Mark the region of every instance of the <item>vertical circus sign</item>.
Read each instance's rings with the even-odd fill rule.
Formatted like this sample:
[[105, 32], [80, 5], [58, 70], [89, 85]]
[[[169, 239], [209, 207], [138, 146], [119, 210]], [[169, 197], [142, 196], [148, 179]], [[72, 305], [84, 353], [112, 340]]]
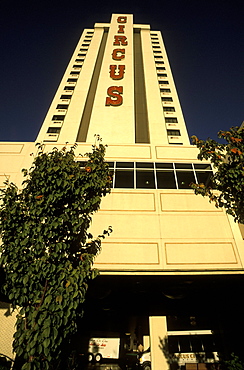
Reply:
[[[124, 35], [125, 31], [125, 23], [127, 23], [127, 16], [120, 16], [117, 18], [118, 28], [117, 33], [120, 35], [114, 35], [114, 39], [113, 46], [115, 46], [112, 52], [112, 60], [119, 62], [125, 59], [125, 48], [128, 44], [127, 37]], [[119, 106], [123, 104], [123, 86], [110, 86], [107, 90], [107, 95], [105, 105], [108, 106]], [[112, 64], [109, 68], [109, 75], [111, 79], [115, 81], [122, 80], [125, 74], [125, 64]]]

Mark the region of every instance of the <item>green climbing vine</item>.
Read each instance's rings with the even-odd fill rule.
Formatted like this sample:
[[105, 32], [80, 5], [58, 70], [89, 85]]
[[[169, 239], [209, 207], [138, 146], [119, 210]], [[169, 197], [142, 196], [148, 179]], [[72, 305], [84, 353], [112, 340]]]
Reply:
[[91, 153], [85, 154], [83, 166], [76, 160], [75, 153], [76, 144], [68, 150], [65, 146], [59, 151], [56, 147], [49, 153], [44, 152], [42, 145], [38, 145], [38, 153], [29, 171], [23, 169], [24, 179], [21, 191], [12, 183], [6, 183], [6, 187], [1, 193], [0, 220], [0, 230], [2, 241], [0, 248], [0, 264], [3, 268], [5, 273], [5, 281], [4, 290], [12, 304], [13, 309], [18, 309], [16, 329], [14, 336], [13, 348], [17, 356], [23, 359], [22, 370], [51, 369], [57, 369], [62, 347], [76, 330], [76, 321], [78, 316], [82, 314], [82, 308], [89, 281], [95, 278], [98, 273], [96, 269], [92, 268], [93, 261], [101, 246], [101, 239], [111, 232], [111, 226], [95, 239], [88, 231], [92, 214], [99, 209], [101, 198], [110, 192], [111, 178], [107, 164], [104, 162], [105, 148], [99, 138]]

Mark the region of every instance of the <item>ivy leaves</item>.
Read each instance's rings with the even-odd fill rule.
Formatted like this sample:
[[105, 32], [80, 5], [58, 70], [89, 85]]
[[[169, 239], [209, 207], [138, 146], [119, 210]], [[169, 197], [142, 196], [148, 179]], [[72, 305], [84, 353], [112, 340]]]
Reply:
[[244, 182], [244, 128], [233, 127], [228, 131], [220, 131], [217, 136], [222, 139], [225, 139], [226, 143], [219, 143], [214, 140], [210, 139], [203, 141], [194, 136], [192, 138], [193, 144], [196, 144], [200, 151], [198, 157], [199, 160], [207, 159], [211, 161], [215, 169], [215, 172], [211, 180], [211, 184], [206, 186], [203, 184], [193, 184], [192, 186], [196, 194], [200, 194], [204, 196], [208, 196], [211, 201], [215, 202], [216, 207], [224, 207], [227, 213], [233, 216], [236, 222], [244, 223], [244, 198], [243, 194]]
[[99, 209], [101, 198], [110, 192], [111, 178], [107, 164], [104, 162], [105, 148], [98, 139], [98, 145], [94, 145], [91, 153], [87, 153], [85, 165], [81, 167], [75, 156], [75, 145], [69, 149], [65, 147], [60, 150], [55, 148], [49, 153], [43, 152], [43, 147], [39, 145], [39, 153], [34, 160], [33, 164], [29, 171], [23, 170], [24, 180], [22, 189], [18, 190], [14, 184], [6, 183], [6, 187], [1, 194], [0, 221], [0, 231], [2, 239], [0, 265], [4, 268], [6, 279], [4, 290], [11, 302], [14, 309], [19, 308], [14, 338], [13, 347], [16, 354], [25, 360], [22, 370], [47, 369], [57, 369], [62, 346], [65, 342], [76, 330], [77, 317], [82, 314], [82, 308], [89, 281], [95, 278], [98, 272], [92, 266], [94, 257], [99, 251], [101, 247], [101, 240], [112, 231], [110, 227], [95, 239], [88, 231], [93, 213]]

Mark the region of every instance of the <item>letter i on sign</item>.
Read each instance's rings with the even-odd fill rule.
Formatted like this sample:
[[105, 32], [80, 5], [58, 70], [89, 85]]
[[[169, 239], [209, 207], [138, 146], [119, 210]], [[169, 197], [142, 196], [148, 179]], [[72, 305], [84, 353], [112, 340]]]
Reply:
[[124, 29], [126, 27], [123, 25], [119, 25], [118, 30], [117, 32], [120, 33], [124, 33]]

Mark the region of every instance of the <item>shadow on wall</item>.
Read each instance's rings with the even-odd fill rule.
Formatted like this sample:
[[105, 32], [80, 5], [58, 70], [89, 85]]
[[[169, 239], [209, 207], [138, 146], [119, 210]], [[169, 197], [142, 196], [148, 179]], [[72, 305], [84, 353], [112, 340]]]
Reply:
[[163, 353], [166, 359], [170, 370], [175, 370], [179, 369], [179, 358], [173, 352], [173, 354], [169, 352], [169, 346], [168, 339], [167, 337], [163, 338], [160, 338], [159, 336], [159, 343], [160, 341], [159, 347]]
[[[4, 310], [4, 316], [6, 317], [11, 316], [11, 307], [10, 303], [0, 301], [0, 309]], [[5, 310], [6, 308], [6, 312]]]

